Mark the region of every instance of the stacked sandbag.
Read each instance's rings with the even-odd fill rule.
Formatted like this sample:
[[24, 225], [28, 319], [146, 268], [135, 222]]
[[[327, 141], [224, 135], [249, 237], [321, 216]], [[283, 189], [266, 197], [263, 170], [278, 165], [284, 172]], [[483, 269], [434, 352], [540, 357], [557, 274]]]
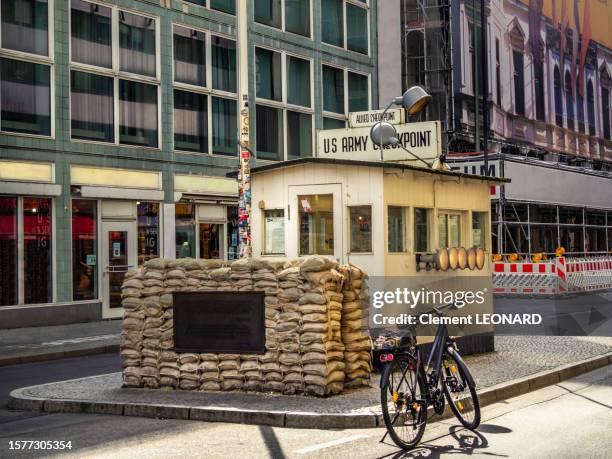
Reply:
[[368, 308], [367, 275], [359, 268], [353, 265], [343, 266], [342, 271], [345, 277], [345, 281], [343, 289], [342, 339], [345, 346], [344, 359], [346, 366], [346, 377], [345, 386], [351, 388], [369, 385], [371, 369], [371, 341], [368, 328]]
[[159, 358], [160, 362], [160, 379], [159, 384], [160, 388], [173, 389], [178, 388], [180, 375], [179, 362], [178, 354], [171, 350], [161, 350]]
[[221, 379], [219, 367], [219, 357], [217, 354], [209, 353], [200, 354], [199, 375], [200, 373], [200, 390], [209, 391], [217, 391], [221, 390]]
[[200, 360], [199, 354], [193, 353], [178, 353], [180, 375], [179, 388], [185, 390], [190, 390], [199, 389], [200, 385], [200, 377], [198, 371]]
[[343, 356], [344, 347], [341, 340], [340, 327], [342, 304], [342, 290], [343, 276], [337, 269], [339, 264], [323, 256], [314, 256], [306, 259], [299, 267], [304, 293], [298, 300], [298, 309], [301, 315], [300, 340], [300, 352], [304, 375], [304, 393], [321, 396], [341, 393], [345, 378]]
[[142, 387], [141, 372], [143, 338], [142, 334], [145, 320], [144, 307], [141, 293], [143, 288], [144, 272], [142, 268], [130, 269], [126, 274], [122, 287], [122, 305], [124, 309], [124, 314], [120, 339], [120, 352], [123, 371], [123, 384], [127, 387]]
[[218, 368], [220, 371], [220, 381], [221, 389], [225, 391], [243, 389], [244, 383], [244, 378], [240, 371], [240, 355], [236, 354], [218, 354], [219, 359]]
[[253, 281], [251, 275], [251, 260], [245, 258], [232, 262], [229, 273], [229, 278], [234, 290], [241, 291], [253, 291]]
[[215, 282], [216, 286], [215, 291], [231, 291], [235, 290], [230, 280], [230, 276], [231, 268], [227, 267], [219, 267], [221, 268], [210, 269], [209, 273], [211, 280]]

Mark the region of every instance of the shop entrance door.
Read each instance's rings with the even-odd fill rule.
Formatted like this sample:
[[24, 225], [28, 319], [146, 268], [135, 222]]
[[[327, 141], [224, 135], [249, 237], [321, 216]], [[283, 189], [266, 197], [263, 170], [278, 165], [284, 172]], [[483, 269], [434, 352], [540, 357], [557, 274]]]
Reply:
[[341, 184], [328, 184], [324, 185], [289, 186], [289, 221], [287, 239], [287, 249], [289, 257], [293, 258], [316, 254], [328, 256], [342, 263], [344, 262], [343, 255], [346, 251], [344, 245], [342, 225], [344, 221], [341, 190]]
[[103, 306], [102, 313], [104, 318], [113, 318], [122, 317], [123, 309], [121, 305], [121, 287], [126, 272], [137, 264], [136, 221], [103, 221], [102, 228], [103, 247], [102, 251], [103, 259]]

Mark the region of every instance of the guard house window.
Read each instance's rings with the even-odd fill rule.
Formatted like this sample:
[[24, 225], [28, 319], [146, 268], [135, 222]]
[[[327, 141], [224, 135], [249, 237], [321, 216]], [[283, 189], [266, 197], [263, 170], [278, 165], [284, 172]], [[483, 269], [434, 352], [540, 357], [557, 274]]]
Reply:
[[561, 78], [558, 66], [555, 65], [554, 72], [554, 89], [555, 111], [555, 124], [559, 127], [563, 127], [563, 91], [562, 87]]
[[175, 226], [176, 258], [184, 258], [188, 257], [192, 258], [196, 258], [195, 213], [195, 205], [190, 203], [181, 203], [175, 203]]
[[255, 0], [254, 5], [254, 17], [256, 22], [300, 35], [310, 37], [311, 0]]
[[414, 208], [414, 242], [415, 246], [414, 248], [415, 252], [421, 253], [430, 251], [429, 221], [430, 210], [423, 208]]
[[24, 304], [47, 303], [52, 301], [53, 278], [52, 273], [52, 235], [51, 231], [52, 225], [52, 200], [48, 198], [23, 198], [23, 243], [24, 251], [23, 258], [24, 292]]
[[311, 60], [281, 52], [257, 47], [255, 52], [256, 58], [256, 133], [257, 157], [266, 160], [274, 160], [293, 159], [312, 155], [313, 141], [313, 117]]
[[349, 208], [349, 215], [350, 249], [350, 253], [368, 253], [372, 252], [372, 231], [371, 206], [354, 206]]
[[367, 55], [369, 46], [368, 7], [368, 3], [360, 0], [322, 0], [321, 7], [324, 14], [322, 14], [322, 41], [325, 43]]
[[222, 239], [223, 225], [215, 223], [199, 223], [199, 257], [205, 259], [223, 259], [222, 246]]
[[407, 236], [406, 232], [407, 224], [406, 220], [408, 208], [395, 206], [388, 206], [387, 211], [388, 252], [392, 253], [405, 252], [407, 251]]
[[536, 111], [536, 119], [540, 121], [545, 121], [545, 94], [544, 75], [543, 64], [541, 60], [534, 60], [534, 76]]
[[285, 236], [284, 209], [271, 209], [263, 211], [264, 227], [264, 236], [263, 253], [267, 255], [281, 255], [285, 254]]
[[77, 199], [72, 199], [72, 288], [74, 301], [89, 300], [97, 298], [97, 278], [98, 268], [97, 239], [97, 201]]
[[50, 51], [49, 17], [52, 7], [47, 0], [2, 0], [0, 6], [0, 130], [4, 132], [46, 136], [52, 136], [53, 122], [51, 115], [53, 108], [52, 90], [53, 58]]
[[138, 264], [142, 265], [148, 260], [159, 257], [160, 252], [159, 243], [159, 226], [160, 220], [159, 207], [159, 203], [155, 202], [137, 202], [138, 226]]
[[298, 208], [299, 228], [299, 256], [316, 254], [323, 255], [334, 255], [334, 233], [333, 210], [333, 194], [319, 194], [317, 195], [299, 195], [297, 204]]
[[514, 78], [515, 114], [523, 116], [525, 115], [525, 106], [524, 95], [525, 91], [524, 80], [523, 52], [515, 50], [513, 52]]
[[486, 241], [486, 231], [487, 225], [488, 213], [484, 212], [472, 212], [472, 243], [473, 247], [478, 248], [482, 248], [486, 250], [487, 246]]
[[214, 154], [232, 156], [237, 155], [237, 114], [236, 46], [235, 41], [206, 32], [175, 25], [173, 29], [174, 65], [174, 150], [203, 154]]
[[461, 247], [460, 227], [461, 223], [460, 215], [455, 213], [442, 212], [438, 212], [438, 235], [439, 247]]
[[[158, 66], [159, 55], [158, 22], [154, 17], [131, 13], [117, 8], [83, 0], [70, 0], [70, 54], [71, 58], [70, 93], [71, 139], [104, 142], [153, 148], [159, 148], [159, 118], [158, 114], [160, 85]], [[113, 31], [117, 38], [113, 40]]]
[[184, 1], [198, 5], [230, 14], [235, 15], [236, 13], [236, 0], [186, 0]]
[[17, 198], [0, 196], [0, 287], [0, 306], [11, 305], [17, 304], [18, 300], [18, 234], [17, 230], [18, 214]]
[[571, 130], [575, 130], [574, 115], [574, 102], [572, 90], [571, 77], [570, 72], [566, 70], [565, 77], [565, 96], [567, 112], [567, 128]]
[[344, 69], [327, 65], [322, 65], [323, 93], [323, 125], [324, 129], [332, 129], [345, 127], [345, 123], [349, 112], [362, 111], [368, 110], [370, 106], [369, 75], [354, 72]]
[[595, 134], [595, 119], [594, 96], [594, 92], [592, 80], [589, 79], [587, 86], [587, 111], [589, 131], [589, 135], [594, 136]]

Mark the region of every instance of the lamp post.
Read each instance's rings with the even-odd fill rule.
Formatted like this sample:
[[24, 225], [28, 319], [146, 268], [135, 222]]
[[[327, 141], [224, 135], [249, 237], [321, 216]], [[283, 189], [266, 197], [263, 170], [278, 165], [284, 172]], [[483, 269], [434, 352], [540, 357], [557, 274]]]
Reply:
[[395, 127], [384, 120], [387, 112], [393, 105], [403, 106], [409, 116], [418, 114], [431, 102], [432, 96], [419, 86], [412, 86], [404, 92], [402, 96], [395, 97], [384, 110], [379, 122], [373, 125], [370, 132], [370, 136], [373, 142], [379, 145], [381, 163], [384, 159], [383, 155], [384, 147], [397, 145], [416, 159], [426, 164], [431, 169], [434, 164], [430, 164], [400, 144]]

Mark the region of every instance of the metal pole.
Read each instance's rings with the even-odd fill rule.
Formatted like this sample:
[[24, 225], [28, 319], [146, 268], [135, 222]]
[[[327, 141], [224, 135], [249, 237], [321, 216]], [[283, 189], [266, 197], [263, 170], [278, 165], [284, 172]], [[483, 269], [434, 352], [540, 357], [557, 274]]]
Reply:
[[482, 116], [483, 120], [482, 139], [485, 173], [485, 177], [489, 175], [488, 164], [488, 94], [488, 63], [487, 48], [487, 26], [485, 10], [485, 4], [484, 0], [481, 0], [481, 40], [482, 44], [481, 49], [482, 77], [483, 75], [482, 88], [482, 99], [483, 112]]
[[249, 94], [248, 87], [249, 83], [248, 46], [248, 2], [238, 1], [236, 5], [237, 9], [238, 66], [239, 76], [239, 92], [240, 96], [239, 103], [239, 118], [240, 122], [239, 129], [239, 204], [238, 208], [239, 228], [239, 247], [240, 257], [251, 257], [252, 253], [250, 224], [251, 210], [250, 165], [249, 132], [249, 109], [248, 104]]

